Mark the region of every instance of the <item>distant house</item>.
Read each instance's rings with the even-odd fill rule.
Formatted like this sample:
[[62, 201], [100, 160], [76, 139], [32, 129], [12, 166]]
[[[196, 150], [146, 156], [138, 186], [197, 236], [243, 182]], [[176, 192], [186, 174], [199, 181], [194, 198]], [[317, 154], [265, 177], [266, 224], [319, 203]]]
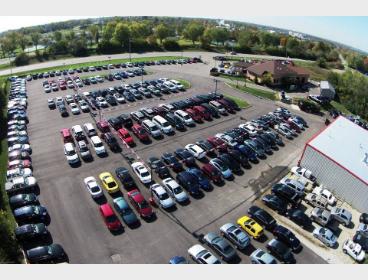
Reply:
[[333, 100], [335, 97], [335, 90], [333, 86], [327, 81], [321, 81], [320, 84], [320, 96], [328, 98], [331, 100]]
[[233, 69], [237, 76], [238, 75], [243, 75], [247, 73], [247, 69], [254, 64], [252, 63], [254, 62], [238, 61], [233, 63]]
[[268, 61], [257, 63], [248, 67], [246, 75], [249, 79], [254, 81], [258, 83], [268, 83], [273, 86], [294, 85], [301, 86], [307, 83], [309, 79], [309, 72], [305, 69], [301, 67], [295, 66], [292, 62], [280, 60], [271, 60]]

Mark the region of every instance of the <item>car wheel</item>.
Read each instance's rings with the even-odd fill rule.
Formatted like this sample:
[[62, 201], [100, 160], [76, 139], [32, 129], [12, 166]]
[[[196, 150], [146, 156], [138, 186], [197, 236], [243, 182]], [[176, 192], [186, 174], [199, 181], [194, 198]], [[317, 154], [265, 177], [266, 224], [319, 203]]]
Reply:
[[318, 235], [317, 234], [313, 234], [313, 237], [318, 238]]
[[347, 254], [347, 250], [345, 249], [343, 249], [343, 253]]

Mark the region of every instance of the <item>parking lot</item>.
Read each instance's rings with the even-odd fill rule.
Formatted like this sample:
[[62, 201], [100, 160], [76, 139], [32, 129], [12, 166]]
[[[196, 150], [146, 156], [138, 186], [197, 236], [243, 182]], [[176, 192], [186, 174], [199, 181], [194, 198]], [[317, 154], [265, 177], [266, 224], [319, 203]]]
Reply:
[[[189, 205], [178, 205], [175, 211], [169, 212], [156, 208], [157, 219], [151, 222], [142, 221], [140, 227], [133, 229], [126, 227], [121, 235], [113, 235], [108, 231], [98, 211], [98, 204], [93, 200], [83, 184], [83, 178], [90, 176], [98, 177], [101, 172], [107, 171], [113, 174], [116, 168], [122, 166], [130, 169], [130, 165], [122, 154], [126, 154], [125, 147], [122, 153], [114, 153], [110, 151], [107, 157], [101, 159], [94, 154], [94, 160], [75, 168], [70, 167], [65, 158], [63, 151], [63, 144], [59, 131], [63, 128], [70, 128], [75, 125], [94, 121], [90, 114], [83, 113], [62, 118], [57, 110], [48, 110], [47, 98], [72, 94], [71, 90], [45, 94], [42, 87], [40, 80], [28, 82], [27, 87], [29, 94], [28, 116], [30, 120], [28, 130], [33, 151], [32, 157], [35, 176], [38, 180], [41, 191], [40, 201], [47, 207], [51, 217], [49, 228], [55, 243], [60, 243], [68, 254], [70, 263], [167, 263], [172, 256], [181, 255], [188, 257], [187, 250], [193, 245], [199, 243], [195, 236], [213, 231], [219, 232], [219, 227], [228, 222], [234, 222], [246, 213], [253, 200], [273, 182], [287, 173], [287, 168], [296, 164], [306, 141], [324, 125], [322, 118], [295, 111], [309, 123], [309, 128], [293, 140], [283, 139], [286, 145], [257, 164], [252, 164], [252, 169], [243, 169], [244, 174], [221, 186], [215, 186], [212, 191], [204, 193], [200, 199], [191, 198]], [[146, 160], [151, 156], [160, 156], [165, 152], [172, 152], [185, 145], [237, 126], [242, 123], [274, 110], [278, 106], [273, 102], [241, 93], [227, 87], [222, 83], [218, 83], [219, 92], [238, 97], [244, 97], [252, 106], [234, 114], [201, 124], [184, 132], [178, 132], [172, 136], [166, 136], [161, 140], [155, 140], [146, 146], [135, 139], [138, 144], [134, 149], [136, 153], [142, 160]], [[104, 118], [132, 112], [142, 107], [152, 106], [215, 90], [213, 79], [196, 73], [208, 73], [209, 66], [201, 64], [179, 66], [178, 65], [152, 66], [144, 79], [149, 79], [165, 77], [173, 79], [183, 79], [191, 82], [191, 88], [182, 93], [172, 94], [117, 106], [102, 110]], [[303, 251], [295, 255], [297, 263], [325, 263], [322, 259], [304, 245]], [[266, 240], [256, 241], [252, 239], [251, 246], [244, 252], [239, 253], [242, 263], [250, 263], [249, 255], [256, 248], [265, 248]], [[103, 82], [105, 83], [82, 87], [81, 91], [88, 91], [118, 85], [123, 81]], [[150, 196], [148, 188], [138, 183], [138, 178], [134, 178], [146, 199]], [[141, 81], [141, 77], [129, 78], [128, 83]], [[105, 192], [106, 199], [111, 203], [112, 197]], [[266, 232], [267, 239], [272, 239], [272, 233]], [[126, 198], [126, 190], [121, 186], [122, 193]], [[154, 175], [155, 182], [161, 181]]]

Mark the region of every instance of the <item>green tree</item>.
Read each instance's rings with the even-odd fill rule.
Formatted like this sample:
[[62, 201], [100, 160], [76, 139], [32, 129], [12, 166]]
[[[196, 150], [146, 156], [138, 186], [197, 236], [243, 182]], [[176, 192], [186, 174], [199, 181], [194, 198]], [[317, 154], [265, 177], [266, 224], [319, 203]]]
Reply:
[[185, 38], [186, 38], [192, 41], [192, 42], [194, 46], [196, 40], [197, 42], [201, 35], [202, 36], [204, 32], [204, 25], [198, 22], [190, 22], [186, 27], [183, 32]]
[[97, 43], [98, 45], [100, 36], [99, 27], [96, 25], [91, 25], [88, 27], [88, 31], [90, 34], [92, 39], [93, 39], [96, 45]]
[[121, 46], [125, 46], [129, 40], [130, 36], [130, 30], [128, 25], [124, 23], [121, 22], [116, 25], [115, 30], [113, 35], [113, 39], [117, 41]]
[[106, 41], [110, 41], [113, 37], [115, 31], [116, 23], [117, 22], [109, 22], [104, 26], [103, 31], [102, 39]]
[[22, 50], [24, 53], [24, 51], [29, 44], [30, 42], [29, 37], [22, 33], [16, 33], [17, 35], [17, 42], [19, 46]]
[[133, 38], [145, 38], [152, 34], [150, 27], [147, 23], [134, 21], [134, 22], [131, 23], [129, 27], [130, 29], [132, 39]]
[[211, 32], [212, 39], [218, 43], [222, 43], [224, 46], [224, 44], [229, 38], [229, 31], [227, 29], [223, 28], [213, 28]]
[[56, 31], [53, 33], [53, 37], [56, 42], [58, 42], [62, 40], [63, 39], [63, 35], [60, 31]]
[[40, 43], [41, 38], [41, 34], [38, 32], [34, 32], [30, 34], [30, 36], [32, 43], [35, 48], [36, 52], [37, 51], [39, 43]]
[[163, 40], [167, 38], [170, 34], [170, 31], [166, 24], [160, 23], [155, 29], [154, 33], [159, 40], [162, 45]]

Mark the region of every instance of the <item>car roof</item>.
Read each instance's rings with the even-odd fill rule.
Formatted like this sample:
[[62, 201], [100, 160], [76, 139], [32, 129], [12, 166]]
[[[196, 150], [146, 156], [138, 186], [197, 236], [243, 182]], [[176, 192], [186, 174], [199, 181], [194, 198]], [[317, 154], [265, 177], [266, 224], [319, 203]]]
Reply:
[[106, 203], [102, 205], [101, 204], [100, 208], [102, 212], [104, 215], [105, 216], [109, 216], [114, 215], [114, 213], [111, 207], [108, 203]]

